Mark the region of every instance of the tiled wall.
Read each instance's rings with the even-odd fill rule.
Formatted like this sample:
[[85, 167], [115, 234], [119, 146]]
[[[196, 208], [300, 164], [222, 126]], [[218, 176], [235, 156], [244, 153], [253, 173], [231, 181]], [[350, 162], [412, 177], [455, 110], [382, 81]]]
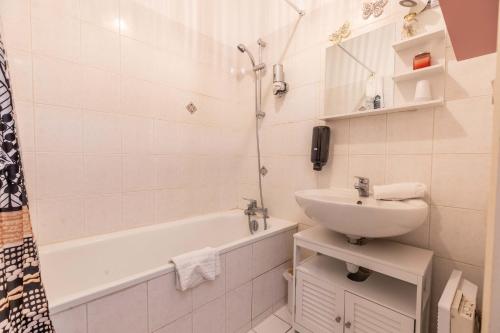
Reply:
[[202, 284], [192, 290], [181, 292], [175, 289], [175, 273], [169, 273], [125, 290], [54, 315], [53, 318], [56, 331], [66, 333], [121, 333], [125, 332], [146, 333], [245, 333], [286, 303], [287, 285], [282, 275], [291, 265], [293, 229], [246, 246], [235, 249], [221, 256], [221, 274], [215, 281]]
[[[0, 13], [13, 82], [16, 110], [33, 220], [39, 243], [44, 244], [172, 220], [185, 216], [235, 208], [237, 204], [237, 157], [242, 128], [248, 127], [237, 106], [237, 78], [232, 73], [235, 66], [236, 48], [225, 44], [238, 30], [231, 27], [231, 21], [214, 21], [222, 16], [235, 20], [227, 6], [226, 11], [209, 11], [197, 1], [95, 0], [0, 0]], [[224, 22], [224, 29], [232, 33], [227, 36], [220, 34], [221, 28], [205, 32], [212, 22]], [[185, 107], [190, 101], [196, 104], [198, 112], [190, 116]]]
[[[284, 99], [275, 99], [267, 89], [266, 108], [267, 115], [263, 127], [264, 163], [269, 170], [264, 182], [265, 197], [272, 215], [300, 222], [303, 227], [314, 224], [304, 216], [295, 202], [293, 192], [299, 189], [319, 187], [353, 187], [353, 176], [369, 176], [372, 185], [409, 181], [425, 182], [429, 190], [428, 200], [431, 206], [429, 220], [417, 230], [398, 239], [405, 243], [431, 249], [435, 252], [433, 284], [433, 299], [432, 316], [436, 314], [436, 303], [452, 268], [463, 270], [466, 278], [481, 286], [482, 281], [485, 239], [485, 212], [488, 189], [492, 114], [491, 83], [495, 75], [496, 55], [489, 55], [461, 62], [456, 61], [449, 41], [447, 41], [445, 85], [446, 105], [435, 109], [359, 118], [325, 123], [332, 128], [331, 154], [328, 165], [321, 173], [314, 173], [309, 158], [312, 125], [322, 124], [316, 120], [320, 113], [319, 94], [321, 76], [320, 67], [322, 51], [328, 36], [347, 20], [351, 22], [355, 34], [370, 30], [391, 22], [400, 22], [405, 11], [394, 1], [390, 1], [381, 17], [364, 21], [361, 17], [361, 1], [324, 0], [320, 1], [306, 1], [307, 14], [297, 25], [293, 22], [269, 33], [263, 38], [271, 45], [265, 52], [268, 65], [283, 61], [286, 79], [292, 88]], [[242, 191], [248, 196], [257, 191], [250, 167], [240, 178]], [[443, 25], [440, 9], [435, 9], [419, 20], [431, 27]], [[251, 149], [247, 157], [250, 165], [255, 158]], [[268, 88], [271, 79], [269, 74], [266, 78]]]

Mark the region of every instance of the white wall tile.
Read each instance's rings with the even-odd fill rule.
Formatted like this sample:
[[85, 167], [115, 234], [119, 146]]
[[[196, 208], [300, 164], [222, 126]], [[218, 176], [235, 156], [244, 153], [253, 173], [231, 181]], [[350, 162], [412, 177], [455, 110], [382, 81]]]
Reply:
[[112, 114], [84, 110], [84, 151], [88, 153], [122, 153], [122, 145], [121, 120], [120, 116]]
[[32, 56], [29, 52], [12, 49], [7, 50], [7, 57], [9, 64], [9, 71], [12, 78], [12, 86], [14, 93], [13, 93], [15, 100], [26, 101], [32, 101], [33, 99], [34, 66]]
[[84, 154], [84, 190], [86, 194], [101, 194], [118, 193], [122, 192], [123, 173], [122, 170], [122, 156], [118, 155], [92, 154]]
[[125, 228], [131, 228], [153, 224], [155, 221], [155, 191], [138, 191], [136, 192], [127, 192], [123, 193], [123, 222]]
[[245, 327], [248, 331], [247, 325], [251, 323], [252, 311], [252, 283], [248, 281], [248, 283], [226, 294], [226, 333], [234, 333], [238, 332]]
[[18, 137], [22, 151], [23, 152], [33, 152], [35, 149], [35, 135], [34, 122], [35, 118], [34, 111], [34, 107], [31, 102], [15, 101], [15, 114], [16, 126]]
[[198, 214], [198, 205], [193, 199], [193, 193], [197, 190], [186, 188], [178, 188], [174, 189], [163, 189], [155, 191], [155, 201], [156, 223], [163, 223], [190, 216]]
[[350, 135], [349, 142], [350, 154], [385, 154], [386, 150], [386, 130], [387, 120], [386, 115], [380, 115], [376, 116], [364, 117], [351, 119], [350, 124]]
[[[3, 29], [2, 37], [5, 44], [9, 49], [14, 48], [28, 51], [31, 50], [31, 5], [30, 0], [13, 0], [4, 1], [6, 0], [0, 2], [0, 12], [2, 12], [2, 31]], [[3, 13], [9, 13], [7, 15]]]
[[86, 0], [84, 1], [80, 1], [80, 8], [81, 18], [83, 21], [92, 23], [98, 25], [107, 29], [115, 32], [119, 32], [120, 28], [119, 12], [119, 0]]
[[37, 194], [39, 198], [73, 196], [82, 194], [83, 190], [83, 155], [80, 153], [39, 153], [36, 155], [37, 163]]
[[193, 319], [191, 314], [179, 319], [172, 323], [161, 328], [161, 329], [154, 331], [156, 333], [192, 333], [193, 331]]
[[75, 333], [87, 333], [87, 316], [86, 305], [82, 305], [63, 312], [61, 312], [51, 316], [52, 321], [55, 329], [60, 332]]
[[40, 245], [46, 244], [83, 237], [85, 233], [84, 222], [84, 210], [83, 201], [76, 199], [44, 199], [42, 200], [37, 200], [36, 221], [38, 228], [38, 237]]
[[123, 178], [124, 182], [123, 186], [125, 191], [130, 191], [147, 190], [155, 188], [155, 161], [153, 155], [137, 154], [132, 154], [124, 156], [123, 160]]
[[438, 155], [434, 156], [433, 163], [431, 195], [433, 203], [439, 205], [484, 210], [487, 204], [487, 193], [489, 174], [490, 159], [488, 155]]
[[47, 16], [43, 15], [39, 17], [33, 14], [31, 23], [32, 25], [32, 45], [33, 51], [39, 54], [49, 55], [66, 60], [77, 62], [81, 59], [81, 33], [79, 20], [73, 17], [65, 16]]
[[111, 72], [89, 67], [84, 67], [83, 71], [82, 86], [82, 100], [81, 104], [84, 109], [106, 112], [118, 112], [120, 109], [120, 76]]
[[386, 181], [387, 184], [402, 182], [419, 182], [426, 185], [428, 194], [430, 193], [432, 162], [432, 155], [392, 155], [387, 158]]
[[72, 108], [52, 106], [49, 105], [35, 104], [36, 126], [36, 138], [37, 150], [41, 152], [81, 152], [83, 145], [83, 118], [81, 110]]
[[491, 54], [462, 61], [457, 61], [452, 48], [447, 48], [446, 56], [447, 60], [446, 93], [446, 100], [452, 100], [479, 96], [492, 95], [492, 90], [491, 80], [494, 80], [496, 71], [496, 54]]
[[184, 292], [176, 290], [175, 283], [175, 273], [173, 272], [148, 282], [148, 288], [149, 328], [153, 331], [191, 312], [193, 308], [192, 293], [190, 290]]
[[349, 152], [349, 143], [350, 137], [349, 133], [350, 127], [350, 122], [347, 118], [346, 120], [340, 120], [332, 122], [328, 122], [325, 124], [331, 128], [330, 151], [332, 153], [335, 155], [347, 155]]
[[431, 216], [430, 241], [430, 247], [438, 256], [477, 266], [483, 266], [484, 257], [485, 229], [486, 217], [484, 212], [464, 209], [437, 206], [432, 208]]
[[120, 2], [120, 17], [127, 25], [120, 31], [123, 35], [145, 42], [152, 44], [157, 43], [157, 32], [156, 27], [158, 14], [144, 1], [122, 0]]
[[271, 270], [257, 277], [252, 281], [253, 285], [252, 310], [252, 318], [256, 318], [256, 317], [273, 306], [274, 287], [275, 289], [274, 276], [273, 271]]
[[82, 81], [83, 71], [82, 67], [74, 63], [49, 57], [35, 55], [33, 58], [33, 89], [35, 102], [45, 104], [58, 105], [72, 107], [81, 107], [82, 91], [81, 83]]
[[87, 307], [88, 311], [88, 328], [89, 332], [102, 333], [100, 332], [112, 333], [133, 332], [144, 333], [148, 331], [148, 295], [147, 284], [145, 283], [139, 285], [88, 303]]
[[[120, 56], [120, 38], [118, 33], [101, 28], [90, 24], [82, 23], [81, 28], [81, 44], [82, 54], [81, 58], [84, 65], [87, 65], [118, 73], [121, 68], [119, 60]], [[86, 7], [90, 5], [84, 3], [88, 1], [84, 1], [82, 6]]]
[[329, 161], [322, 171], [318, 173], [318, 186], [322, 188], [336, 187], [345, 188], [350, 187], [349, 174], [349, 155], [330, 155]]
[[107, 195], [89, 197], [85, 199], [85, 225], [86, 233], [90, 235], [97, 235], [117, 231], [123, 228], [122, 221], [122, 206], [123, 200], [121, 194], [111, 194]]
[[434, 153], [489, 153], [491, 149], [493, 107], [491, 103], [491, 97], [481, 97], [463, 100], [448, 101], [445, 107], [436, 109], [435, 127], [434, 128], [435, 138]]
[[193, 312], [193, 333], [224, 333], [226, 328], [226, 301], [224, 296], [223, 296], [209, 303], [204, 305]]
[[152, 154], [154, 151], [154, 120], [140, 117], [123, 116], [122, 120], [123, 146], [123, 152], [127, 154]]
[[248, 245], [227, 253], [226, 258], [226, 275], [227, 281], [226, 285], [228, 291], [236, 288], [244, 284], [252, 279], [252, 245]]
[[393, 154], [427, 154], [432, 153], [433, 127], [433, 109], [429, 110], [422, 110], [418, 111], [389, 114], [387, 117], [387, 127], [388, 153]]
[[77, 18], [79, 17], [79, 0], [32, 0], [31, 3], [31, 8], [32, 16], [37, 18], [48, 17], [53, 18], [59, 16]]
[[269, 270], [283, 263], [289, 259], [289, 254], [287, 245], [291, 236], [286, 233], [283, 233], [264, 239], [253, 244], [253, 276], [256, 277]]

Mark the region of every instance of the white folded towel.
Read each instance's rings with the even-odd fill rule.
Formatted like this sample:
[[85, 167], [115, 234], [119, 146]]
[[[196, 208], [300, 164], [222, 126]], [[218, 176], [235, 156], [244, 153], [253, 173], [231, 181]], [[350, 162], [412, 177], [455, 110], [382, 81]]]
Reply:
[[206, 281], [213, 281], [221, 272], [219, 252], [215, 249], [207, 247], [203, 249], [194, 251], [174, 257], [170, 260], [175, 264], [176, 274], [176, 285], [177, 289], [184, 291], [190, 288], [192, 288]]
[[424, 198], [426, 190], [426, 185], [421, 183], [397, 183], [397, 184], [373, 186], [374, 198], [378, 200], [403, 200], [417, 198]]

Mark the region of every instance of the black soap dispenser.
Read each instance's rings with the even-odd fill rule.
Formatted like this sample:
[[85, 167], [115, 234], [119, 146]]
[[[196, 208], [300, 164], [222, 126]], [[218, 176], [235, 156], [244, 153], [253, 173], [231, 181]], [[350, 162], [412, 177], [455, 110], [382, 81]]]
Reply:
[[311, 155], [311, 161], [313, 164], [313, 169], [317, 171], [321, 171], [323, 166], [327, 163], [329, 154], [330, 130], [329, 126], [317, 126], [313, 128], [312, 142]]

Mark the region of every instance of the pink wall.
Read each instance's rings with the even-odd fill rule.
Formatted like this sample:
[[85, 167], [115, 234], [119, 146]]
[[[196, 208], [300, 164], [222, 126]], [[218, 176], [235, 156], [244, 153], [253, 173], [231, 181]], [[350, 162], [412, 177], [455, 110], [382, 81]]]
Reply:
[[475, 1], [457, 0], [441, 0], [440, 2], [445, 20], [456, 56], [457, 60], [463, 60], [495, 52], [497, 44], [498, 4], [498, 0], [479, 0]]

